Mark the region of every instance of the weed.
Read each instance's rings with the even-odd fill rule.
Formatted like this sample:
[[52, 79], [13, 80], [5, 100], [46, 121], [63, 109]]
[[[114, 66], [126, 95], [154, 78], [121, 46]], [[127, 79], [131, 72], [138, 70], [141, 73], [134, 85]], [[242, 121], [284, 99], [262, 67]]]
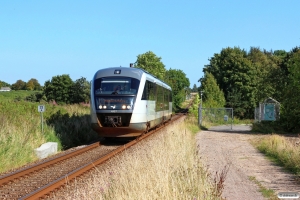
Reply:
[[215, 173], [214, 182], [216, 186], [216, 189], [215, 194], [217, 197], [221, 197], [224, 187], [224, 183], [228, 172], [230, 167], [230, 165], [226, 165], [221, 171], [222, 172], [218, 172], [218, 171]]
[[268, 198], [270, 200], [278, 200], [278, 198], [274, 191], [275, 190], [269, 189], [268, 189], [261, 184], [261, 182], [259, 182], [254, 176], [250, 176], [248, 177], [250, 181], [254, 182], [259, 188], [259, 190], [265, 198]]

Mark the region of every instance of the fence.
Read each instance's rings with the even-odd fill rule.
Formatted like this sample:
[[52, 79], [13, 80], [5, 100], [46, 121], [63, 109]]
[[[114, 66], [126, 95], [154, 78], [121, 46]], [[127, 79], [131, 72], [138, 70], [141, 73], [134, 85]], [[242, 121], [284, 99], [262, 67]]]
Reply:
[[205, 124], [212, 125], [214, 125], [231, 124], [231, 128], [232, 130], [233, 120], [233, 108], [203, 108], [199, 107], [199, 125], [201, 126]]

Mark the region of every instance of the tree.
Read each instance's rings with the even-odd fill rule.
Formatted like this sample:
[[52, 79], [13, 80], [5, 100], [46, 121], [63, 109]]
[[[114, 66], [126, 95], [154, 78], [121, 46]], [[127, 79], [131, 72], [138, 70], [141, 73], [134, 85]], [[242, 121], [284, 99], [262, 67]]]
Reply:
[[25, 82], [21, 80], [17, 80], [16, 83], [12, 84], [12, 89], [15, 90], [25, 90], [26, 88], [26, 82]]
[[198, 86], [197, 88], [196, 84], [194, 84], [192, 90], [190, 91], [194, 92], [198, 92]]
[[30, 91], [34, 90], [34, 86], [35, 87], [33, 82], [34, 81], [30, 80], [26, 83], [26, 90], [32, 90]]
[[[233, 104], [233, 100], [230, 104], [234, 109], [235, 115], [241, 118], [253, 118], [253, 111], [256, 105], [256, 101], [255, 94], [257, 94], [257, 71], [250, 61], [247, 57], [247, 52], [236, 47], [232, 48], [229, 47], [221, 50], [220, 54], [216, 54], [209, 60], [210, 64], [205, 66], [204, 73], [211, 73], [215, 78], [220, 88], [224, 93], [227, 104], [229, 107], [229, 96], [240, 96], [241, 100], [240, 105]], [[243, 112], [238, 111], [238, 107], [242, 107]]]
[[288, 79], [286, 87], [284, 89], [284, 93], [283, 91], [284, 97], [282, 103], [282, 109], [283, 107], [282, 115], [282, 119], [281, 119], [284, 123], [287, 130], [290, 131], [299, 131], [300, 129], [300, 106], [299, 102], [300, 98], [300, 49], [296, 47], [287, 55], [287, 59], [286, 61], [288, 72]]
[[59, 103], [70, 103], [71, 101], [71, 99], [70, 92], [72, 88], [74, 83], [73, 82], [69, 75], [63, 74], [65, 75], [58, 76], [60, 75], [52, 77], [51, 81], [46, 81], [44, 85], [44, 94], [46, 97], [48, 101], [54, 100]]
[[217, 108], [224, 107], [225, 103], [226, 103], [223, 91], [221, 90], [217, 84], [216, 80], [212, 74], [208, 72], [207, 72], [201, 80], [201, 84], [200, 91], [204, 91], [203, 93], [203, 97], [202, 97], [206, 107], [215, 108]]
[[256, 104], [257, 104], [265, 99], [269, 97], [272, 97], [275, 91], [274, 86], [274, 80], [271, 75], [271, 71], [275, 70], [278, 66], [272, 59], [272, 52], [265, 51], [267, 50], [262, 51], [258, 48], [254, 47], [251, 47], [249, 53], [247, 54], [247, 58], [251, 61], [252, 65], [256, 71], [257, 85], [255, 93], [255, 99]]
[[160, 79], [163, 80], [164, 76], [166, 71], [165, 66], [161, 61], [161, 57], [157, 57], [152, 51], [148, 51], [148, 52], [138, 55], [137, 58], [136, 62], [134, 63], [134, 67], [143, 69], [147, 71], [155, 76]]
[[33, 102], [37, 102], [46, 101], [46, 97], [44, 96], [42, 92], [36, 92], [32, 94], [29, 94], [31, 95], [25, 97], [25, 100], [28, 101]]
[[170, 69], [165, 73], [165, 82], [172, 88], [173, 102], [175, 108], [180, 106], [181, 103], [185, 100], [186, 92], [185, 88], [188, 88], [190, 84], [190, 82], [186, 75], [182, 70]]
[[33, 84], [33, 90], [42, 90], [42, 87], [39, 83], [37, 79], [32, 78], [26, 83], [29, 84], [27, 83]]
[[71, 102], [72, 103], [89, 102], [90, 98], [90, 83], [85, 79], [87, 78], [82, 77], [81, 78], [76, 80], [71, 88], [70, 94]]
[[90, 96], [90, 83], [85, 79], [87, 78], [82, 77], [74, 82], [73, 82], [69, 76], [70, 75], [63, 75], [59, 76], [54, 76], [51, 81], [46, 81], [44, 86], [43, 95], [39, 98], [36, 99], [42, 99], [44, 94], [48, 100], [49, 101], [54, 100], [58, 103], [74, 103], [89, 102]]
[[0, 87], [11, 87], [11, 85], [3, 81], [0, 81]]
[[282, 59], [284, 59], [287, 55], [288, 53], [284, 50], [275, 50], [273, 54], [275, 55], [273, 56], [276, 56]]

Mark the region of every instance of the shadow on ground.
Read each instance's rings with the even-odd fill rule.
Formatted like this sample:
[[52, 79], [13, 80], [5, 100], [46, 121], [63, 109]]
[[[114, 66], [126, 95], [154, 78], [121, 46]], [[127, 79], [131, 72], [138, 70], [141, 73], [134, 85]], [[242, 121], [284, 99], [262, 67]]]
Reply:
[[221, 125], [217, 126], [213, 126], [203, 131], [211, 131], [220, 132], [237, 133], [253, 133], [251, 132], [252, 128], [252, 125]]
[[73, 147], [92, 143], [101, 139], [96, 132], [93, 131], [90, 125], [91, 124], [90, 120], [90, 116], [88, 114], [84, 115], [79, 115], [75, 113], [74, 114], [62, 113], [61, 111], [57, 111], [57, 112], [52, 114], [46, 121], [47, 125], [52, 126], [54, 129], [56, 135], [59, 139], [61, 142], [63, 149], [65, 150]]

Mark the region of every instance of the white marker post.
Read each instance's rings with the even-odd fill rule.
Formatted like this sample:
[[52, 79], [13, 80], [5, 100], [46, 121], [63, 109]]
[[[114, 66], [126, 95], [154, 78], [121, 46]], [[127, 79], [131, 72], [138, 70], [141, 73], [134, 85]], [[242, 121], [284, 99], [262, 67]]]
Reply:
[[42, 113], [41, 114], [41, 119], [42, 131], [42, 135], [43, 133], [43, 112], [45, 112], [45, 105], [39, 105], [38, 108], [38, 112]]

